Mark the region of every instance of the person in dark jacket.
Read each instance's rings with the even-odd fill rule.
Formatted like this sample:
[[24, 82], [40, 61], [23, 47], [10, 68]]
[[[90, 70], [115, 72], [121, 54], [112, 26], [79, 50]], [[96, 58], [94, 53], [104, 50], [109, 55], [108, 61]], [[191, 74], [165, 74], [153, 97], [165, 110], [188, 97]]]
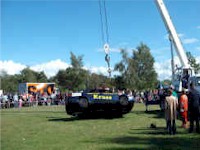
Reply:
[[189, 133], [192, 133], [193, 132], [194, 124], [194, 120], [196, 123], [196, 132], [200, 133], [198, 132], [200, 131], [199, 128], [200, 130], [199, 125], [199, 121], [200, 105], [200, 93], [195, 89], [195, 85], [196, 84], [192, 83], [190, 85], [190, 91], [188, 96], [189, 102], [189, 108], [190, 124]]

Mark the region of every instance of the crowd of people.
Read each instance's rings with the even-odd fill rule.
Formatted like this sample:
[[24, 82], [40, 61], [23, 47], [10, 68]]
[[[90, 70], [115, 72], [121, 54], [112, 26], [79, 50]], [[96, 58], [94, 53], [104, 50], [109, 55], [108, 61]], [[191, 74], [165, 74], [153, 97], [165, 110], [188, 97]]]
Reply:
[[181, 94], [179, 98], [172, 88], [171, 87], [168, 91], [168, 94], [165, 99], [165, 111], [166, 127], [169, 133], [173, 135], [176, 134], [176, 124], [177, 114], [181, 114], [180, 115], [182, 122], [182, 127], [187, 129], [188, 127], [189, 129], [189, 133], [192, 133], [194, 130], [194, 123], [196, 123], [196, 132], [199, 133], [200, 133], [199, 119], [200, 115], [200, 93], [195, 89], [195, 85], [192, 83], [191, 83], [189, 92], [186, 95], [186, 91], [187, 90], [183, 89]]
[[30, 106], [47, 105], [57, 105], [64, 104], [65, 97], [68, 95], [64, 94], [60, 94], [62, 93], [55, 94], [54, 92], [50, 94], [45, 93], [47, 92], [42, 93], [42, 94], [38, 92], [38, 93], [20, 94], [14, 93], [16, 94], [7, 93], [3, 93], [5, 94], [0, 95], [0, 107], [1, 109], [12, 108], [20, 108], [24, 106]]

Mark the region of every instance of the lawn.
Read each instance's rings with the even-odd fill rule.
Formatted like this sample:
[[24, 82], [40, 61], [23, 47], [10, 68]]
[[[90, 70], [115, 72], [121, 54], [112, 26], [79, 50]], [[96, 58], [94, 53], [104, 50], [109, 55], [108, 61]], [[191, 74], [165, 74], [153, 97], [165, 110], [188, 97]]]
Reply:
[[[64, 106], [45, 106], [16, 109], [5, 109], [1, 110], [1, 149], [4, 150], [77, 150], [128, 150], [132, 149], [136, 150], [141, 149], [145, 150], [154, 149], [152, 150], [161, 149], [178, 149], [182, 150], [189, 149], [200, 149], [200, 134], [192, 133], [193, 134], [188, 134], [187, 130], [180, 128], [181, 122], [177, 120], [177, 135], [173, 136], [168, 135], [165, 130], [165, 121], [163, 117], [163, 113], [159, 111], [159, 106], [149, 106], [150, 110], [146, 114], [144, 104], [135, 104], [135, 105], [131, 112], [125, 115], [121, 118], [102, 118], [104, 117], [96, 118], [80, 119], [67, 115], [65, 112]], [[150, 128], [151, 123], [155, 124], [157, 128]]]

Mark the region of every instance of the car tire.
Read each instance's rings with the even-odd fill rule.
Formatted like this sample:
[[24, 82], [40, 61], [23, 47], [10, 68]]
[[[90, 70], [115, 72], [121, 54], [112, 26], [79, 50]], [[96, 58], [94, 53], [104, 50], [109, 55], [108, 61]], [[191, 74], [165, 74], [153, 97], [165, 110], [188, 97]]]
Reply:
[[83, 98], [83, 97], [79, 99], [79, 104], [81, 108], [88, 108], [88, 102], [87, 98]]
[[128, 99], [126, 96], [120, 96], [119, 99], [119, 101], [122, 106], [127, 106], [129, 104]]

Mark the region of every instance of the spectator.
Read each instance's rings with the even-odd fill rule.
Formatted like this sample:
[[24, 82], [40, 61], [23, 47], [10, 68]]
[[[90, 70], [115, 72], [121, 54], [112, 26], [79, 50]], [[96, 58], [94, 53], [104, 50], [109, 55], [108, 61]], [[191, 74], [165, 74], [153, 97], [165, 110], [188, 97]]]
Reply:
[[188, 116], [188, 98], [186, 94], [186, 90], [184, 88], [182, 91], [182, 95], [181, 93], [179, 104], [181, 105], [179, 105], [181, 117], [182, 117], [182, 127], [187, 128]]
[[177, 94], [173, 85], [171, 85], [170, 88], [172, 91], [172, 95], [176, 98], [177, 104], [178, 102], [178, 94]]
[[10, 108], [10, 101], [7, 94], [4, 94], [3, 99], [3, 101], [5, 108]]
[[19, 101], [19, 108], [22, 108], [23, 100], [22, 101], [22, 96], [20, 96]]
[[190, 120], [190, 124], [189, 133], [192, 133], [193, 132], [194, 124], [194, 120], [196, 123], [196, 132], [200, 133], [199, 132], [199, 121], [200, 105], [200, 93], [195, 89], [195, 85], [196, 84], [192, 83], [190, 85], [190, 90], [188, 98], [189, 100], [189, 108]]
[[118, 89], [118, 95], [123, 95], [124, 94], [124, 90], [120, 89]]
[[17, 108], [18, 106], [18, 96], [16, 92], [15, 95], [13, 97], [14, 103], [14, 107]]
[[8, 100], [8, 98], [6, 94], [3, 94], [2, 99], [2, 108], [5, 108], [6, 107], [6, 103]]
[[167, 128], [169, 132], [169, 134], [176, 134], [176, 115], [177, 103], [175, 99], [177, 99], [172, 95], [172, 91], [170, 88], [168, 91], [168, 96], [166, 96], [165, 103], [165, 115], [167, 124]]

